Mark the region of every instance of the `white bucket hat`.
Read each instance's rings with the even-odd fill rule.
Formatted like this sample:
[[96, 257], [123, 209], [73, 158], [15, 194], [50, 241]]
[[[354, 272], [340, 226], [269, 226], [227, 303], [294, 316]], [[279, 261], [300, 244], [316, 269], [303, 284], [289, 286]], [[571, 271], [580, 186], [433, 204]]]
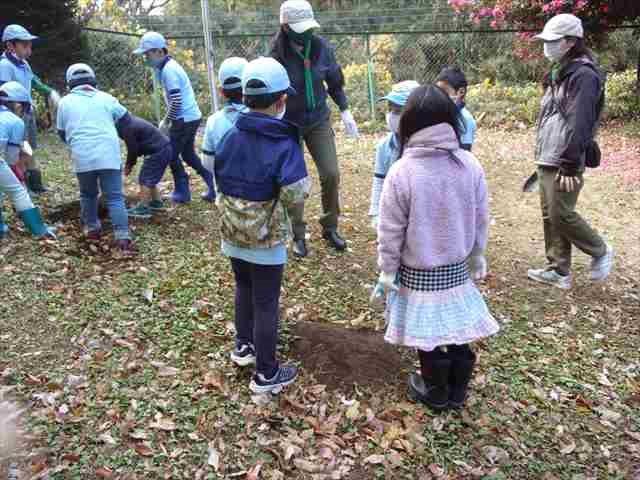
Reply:
[[282, 25], [287, 24], [295, 33], [302, 33], [312, 28], [318, 28], [320, 27], [319, 23], [315, 20], [313, 10], [311, 4], [305, 0], [287, 0], [280, 6], [280, 24]]
[[577, 17], [571, 14], [559, 14], [550, 19], [545, 25], [542, 33], [538, 34], [535, 38], [547, 42], [551, 42], [559, 40], [565, 37], [572, 37], [583, 38], [584, 32], [582, 21]]

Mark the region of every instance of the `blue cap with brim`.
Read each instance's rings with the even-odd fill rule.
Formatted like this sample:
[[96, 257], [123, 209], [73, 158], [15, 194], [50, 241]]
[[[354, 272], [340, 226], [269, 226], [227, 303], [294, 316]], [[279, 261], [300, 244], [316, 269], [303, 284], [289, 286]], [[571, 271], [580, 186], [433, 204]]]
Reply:
[[1, 100], [13, 102], [31, 103], [27, 90], [19, 83], [15, 81], [5, 82], [0, 88], [0, 91], [4, 93]]
[[411, 80], [401, 82], [397, 83], [392, 86], [392, 90], [385, 96], [379, 99], [378, 101], [388, 101], [396, 105], [400, 106], [404, 106], [407, 102], [410, 95], [416, 88], [420, 86], [418, 82]]
[[167, 48], [167, 44], [166, 40], [160, 33], [154, 32], [147, 32], [141, 38], [139, 47], [133, 51], [134, 54], [139, 55], [143, 54], [150, 50], [155, 49], [162, 49]]
[[[225, 89], [229, 90], [234, 89], [241, 88], [243, 82], [241, 82], [244, 70], [249, 63], [246, 59], [239, 57], [231, 57], [224, 60], [219, 68], [218, 77], [220, 85]], [[228, 79], [237, 78], [238, 82], [229, 83], [225, 83]]]
[[[242, 78], [243, 95], [259, 95], [283, 92], [289, 95], [297, 95], [295, 89], [291, 86], [289, 77], [284, 67], [272, 57], [261, 57], [248, 63], [244, 70]], [[257, 80], [262, 82], [266, 86], [257, 88], [251, 87], [247, 87], [247, 83], [252, 80]]]
[[28, 30], [21, 26], [16, 24], [12, 24], [5, 27], [2, 37], [2, 42], [13, 41], [32, 41], [38, 39], [38, 37], [31, 34]]

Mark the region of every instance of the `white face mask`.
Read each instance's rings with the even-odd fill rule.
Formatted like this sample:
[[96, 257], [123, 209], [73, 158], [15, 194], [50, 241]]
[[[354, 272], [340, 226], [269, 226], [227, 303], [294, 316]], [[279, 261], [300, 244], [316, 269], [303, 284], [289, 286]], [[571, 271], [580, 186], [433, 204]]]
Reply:
[[397, 134], [398, 134], [399, 128], [400, 114], [392, 112], [387, 112], [386, 117], [386, 121], [388, 128], [392, 133]]
[[552, 42], [544, 42], [544, 54], [547, 59], [552, 62], [557, 62], [561, 60], [571, 47], [564, 39], [562, 39]]
[[282, 111], [278, 113], [277, 113], [275, 117], [280, 120], [283, 120], [286, 113], [286, 103]]

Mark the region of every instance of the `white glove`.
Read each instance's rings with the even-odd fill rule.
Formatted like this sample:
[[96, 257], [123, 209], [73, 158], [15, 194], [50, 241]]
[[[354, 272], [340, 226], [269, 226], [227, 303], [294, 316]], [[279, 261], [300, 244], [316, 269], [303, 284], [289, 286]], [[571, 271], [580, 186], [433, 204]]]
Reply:
[[171, 126], [171, 120], [167, 117], [165, 116], [158, 126], [162, 133], [166, 135], [169, 135], [169, 131]]
[[349, 110], [345, 110], [341, 112], [341, 116], [345, 129], [346, 135], [351, 137], [358, 138], [359, 134], [357, 125], [350, 111]]
[[372, 215], [370, 218], [370, 225], [373, 230], [377, 232], [378, 225], [379, 221], [379, 216], [377, 215]]
[[468, 260], [468, 265], [471, 275], [472, 279], [477, 281], [485, 279], [487, 275], [487, 263], [486, 259], [484, 255], [480, 253], [476, 254], [472, 254]]
[[33, 155], [33, 150], [29, 142], [25, 140], [22, 145], [21, 150], [22, 153], [30, 157], [34, 156]]
[[389, 273], [381, 272], [376, 286], [374, 289], [370, 298], [370, 301], [373, 302], [381, 298], [387, 294], [393, 291], [398, 291], [399, 287], [396, 282], [397, 273]]
[[49, 106], [50, 110], [54, 113], [56, 112], [61, 98], [60, 94], [55, 90], [52, 90], [49, 94], [48, 98]]

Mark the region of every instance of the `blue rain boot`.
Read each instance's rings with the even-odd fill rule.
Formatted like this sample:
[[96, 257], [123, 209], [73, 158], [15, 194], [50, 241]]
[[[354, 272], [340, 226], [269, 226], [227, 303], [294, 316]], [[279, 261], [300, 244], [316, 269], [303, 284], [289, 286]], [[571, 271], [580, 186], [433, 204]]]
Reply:
[[9, 227], [4, 222], [3, 218], [2, 211], [0, 211], [0, 239], [4, 238], [8, 233], [9, 231]]
[[171, 195], [172, 202], [177, 203], [189, 203], [191, 200], [191, 195], [188, 176], [183, 176], [179, 177], [174, 177], [175, 190]]
[[213, 175], [210, 171], [206, 170], [202, 173], [202, 177], [208, 187], [208, 191], [206, 193], [202, 194], [201, 198], [205, 201], [210, 202], [214, 202], [216, 198], [216, 192], [214, 183], [213, 179]]
[[49, 238], [56, 239], [55, 230], [44, 223], [38, 208], [34, 208], [25, 210], [18, 213], [23, 222], [32, 235], [38, 238], [48, 237]]

